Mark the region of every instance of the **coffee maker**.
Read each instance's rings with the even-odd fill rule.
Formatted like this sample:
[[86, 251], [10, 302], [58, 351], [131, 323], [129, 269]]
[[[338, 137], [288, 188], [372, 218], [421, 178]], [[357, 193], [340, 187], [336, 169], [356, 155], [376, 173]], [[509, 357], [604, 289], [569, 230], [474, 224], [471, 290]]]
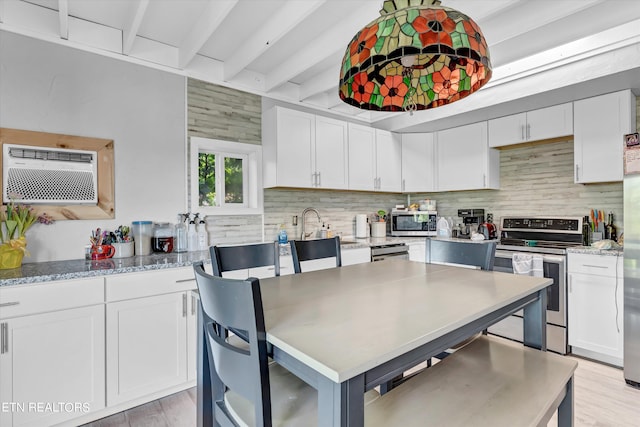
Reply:
[[458, 217], [462, 218], [462, 226], [458, 233], [458, 238], [470, 238], [473, 232], [478, 232], [479, 225], [485, 222], [485, 213], [484, 209], [458, 209]]

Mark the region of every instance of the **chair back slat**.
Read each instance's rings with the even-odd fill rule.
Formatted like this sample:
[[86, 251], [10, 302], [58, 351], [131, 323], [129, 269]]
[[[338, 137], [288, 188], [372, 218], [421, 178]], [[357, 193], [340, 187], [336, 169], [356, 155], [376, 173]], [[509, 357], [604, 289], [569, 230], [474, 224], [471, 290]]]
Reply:
[[311, 240], [294, 240], [290, 241], [292, 255], [295, 274], [302, 272], [300, 263], [306, 261], [334, 257], [336, 258], [336, 267], [342, 266], [340, 244], [340, 238], [337, 236], [332, 238]]
[[268, 266], [274, 265], [275, 276], [280, 276], [279, 249], [276, 241], [271, 243], [265, 243], [235, 246], [214, 246], [210, 247], [210, 252], [214, 275], [221, 277], [223, 272]]
[[427, 263], [446, 263], [462, 265], [474, 266], [484, 270], [493, 270], [495, 257], [496, 241], [485, 241], [479, 242], [463, 240], [453, 240], [427, 239], [426, 244], [426, 259]]
[[[263, 420], [265, 425], [271, 425], [270, 387], [269, 382], [266, 337], [259, 280], [255, 278], [245, 280], [229, 279], [210, 275], [205, 272], [202, 262], [194, 263], [194, 272], [199, 293], [206, 339], [210, 363], [218, 377], [226, 387], [253, 403], [255, 412], [256, 420]], [[233, 328], [246, 331], [248, 335], [248, 349], [233, 346], [226, 338]], [[215, 402], [218, 407], [224, 407], [223, 396], [219, 401]], [[216, 410], [216, 414], [222, 416], [225, 411]]]

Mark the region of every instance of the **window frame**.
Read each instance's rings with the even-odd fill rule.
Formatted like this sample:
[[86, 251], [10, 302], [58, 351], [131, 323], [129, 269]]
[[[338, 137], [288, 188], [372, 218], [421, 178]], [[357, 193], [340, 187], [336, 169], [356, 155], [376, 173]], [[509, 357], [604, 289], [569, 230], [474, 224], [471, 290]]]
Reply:
[[[262, 147], [258, 145], [198, 137], [190, 137], [190, 202], [191, 212], [197, 212], [203, 215], [240, 215], [263, 214], [262, 160]], [[239, 158], [243, 160], [243, 203], [224, 203], [224, 199], [219, 206], [199, 206], [199, 153], [216, 154], [216, 193], [217, 197], [224, 193], [225, 187], [223, 158]], [[223, 164], [222, 169], [217, 165]]]

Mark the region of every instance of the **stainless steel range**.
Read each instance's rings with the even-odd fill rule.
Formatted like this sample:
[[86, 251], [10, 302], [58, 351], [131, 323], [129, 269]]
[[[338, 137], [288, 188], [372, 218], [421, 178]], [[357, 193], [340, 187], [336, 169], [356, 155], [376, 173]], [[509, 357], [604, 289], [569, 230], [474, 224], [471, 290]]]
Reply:
[[[553, 284], [547, 288], [547, 346], [549, 350], [562, 354], [566, 354], [568, 349], [567, 340], [567, 304], [566, 300], [567, 290], [566, 248], [582, 245], [582, 217], [502, 217], [501, 222], [501, 238], [496, 250], [494, 271], [513, 272], [513, 254], [518, 253], [525, 253], [541, 255], [542, 260], [544, 277], [553, 278]], [[522, 323], [522, 311], [489, 328], [490, 333], [516, 340], [522, 341], [523, 330]]]

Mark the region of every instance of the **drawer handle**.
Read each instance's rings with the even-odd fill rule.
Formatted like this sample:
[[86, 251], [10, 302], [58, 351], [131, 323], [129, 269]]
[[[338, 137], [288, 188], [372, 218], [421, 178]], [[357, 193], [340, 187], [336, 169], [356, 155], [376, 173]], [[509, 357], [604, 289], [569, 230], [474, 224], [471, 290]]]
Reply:
[[195, 276], [194, 278], [186, 279], [184, 279], [176, 280], [176, 283], [183, 283], [188, 282], [195, 281]]
[[14, 302], [0, 303], [0, 307], [6, 307], [19, 305], [21, 303], [18, 301], [12, 301]]
[[584, 267], [589, 267], [596, 268], [607, 269], [610, 267], [604, 266], [595, 265], [583, 264]]
[[8, 353], [9, 348], [8, 347], [8, 324], [5, 322], [1, 323], [0, 324], [0, 354], [3, 354]]

